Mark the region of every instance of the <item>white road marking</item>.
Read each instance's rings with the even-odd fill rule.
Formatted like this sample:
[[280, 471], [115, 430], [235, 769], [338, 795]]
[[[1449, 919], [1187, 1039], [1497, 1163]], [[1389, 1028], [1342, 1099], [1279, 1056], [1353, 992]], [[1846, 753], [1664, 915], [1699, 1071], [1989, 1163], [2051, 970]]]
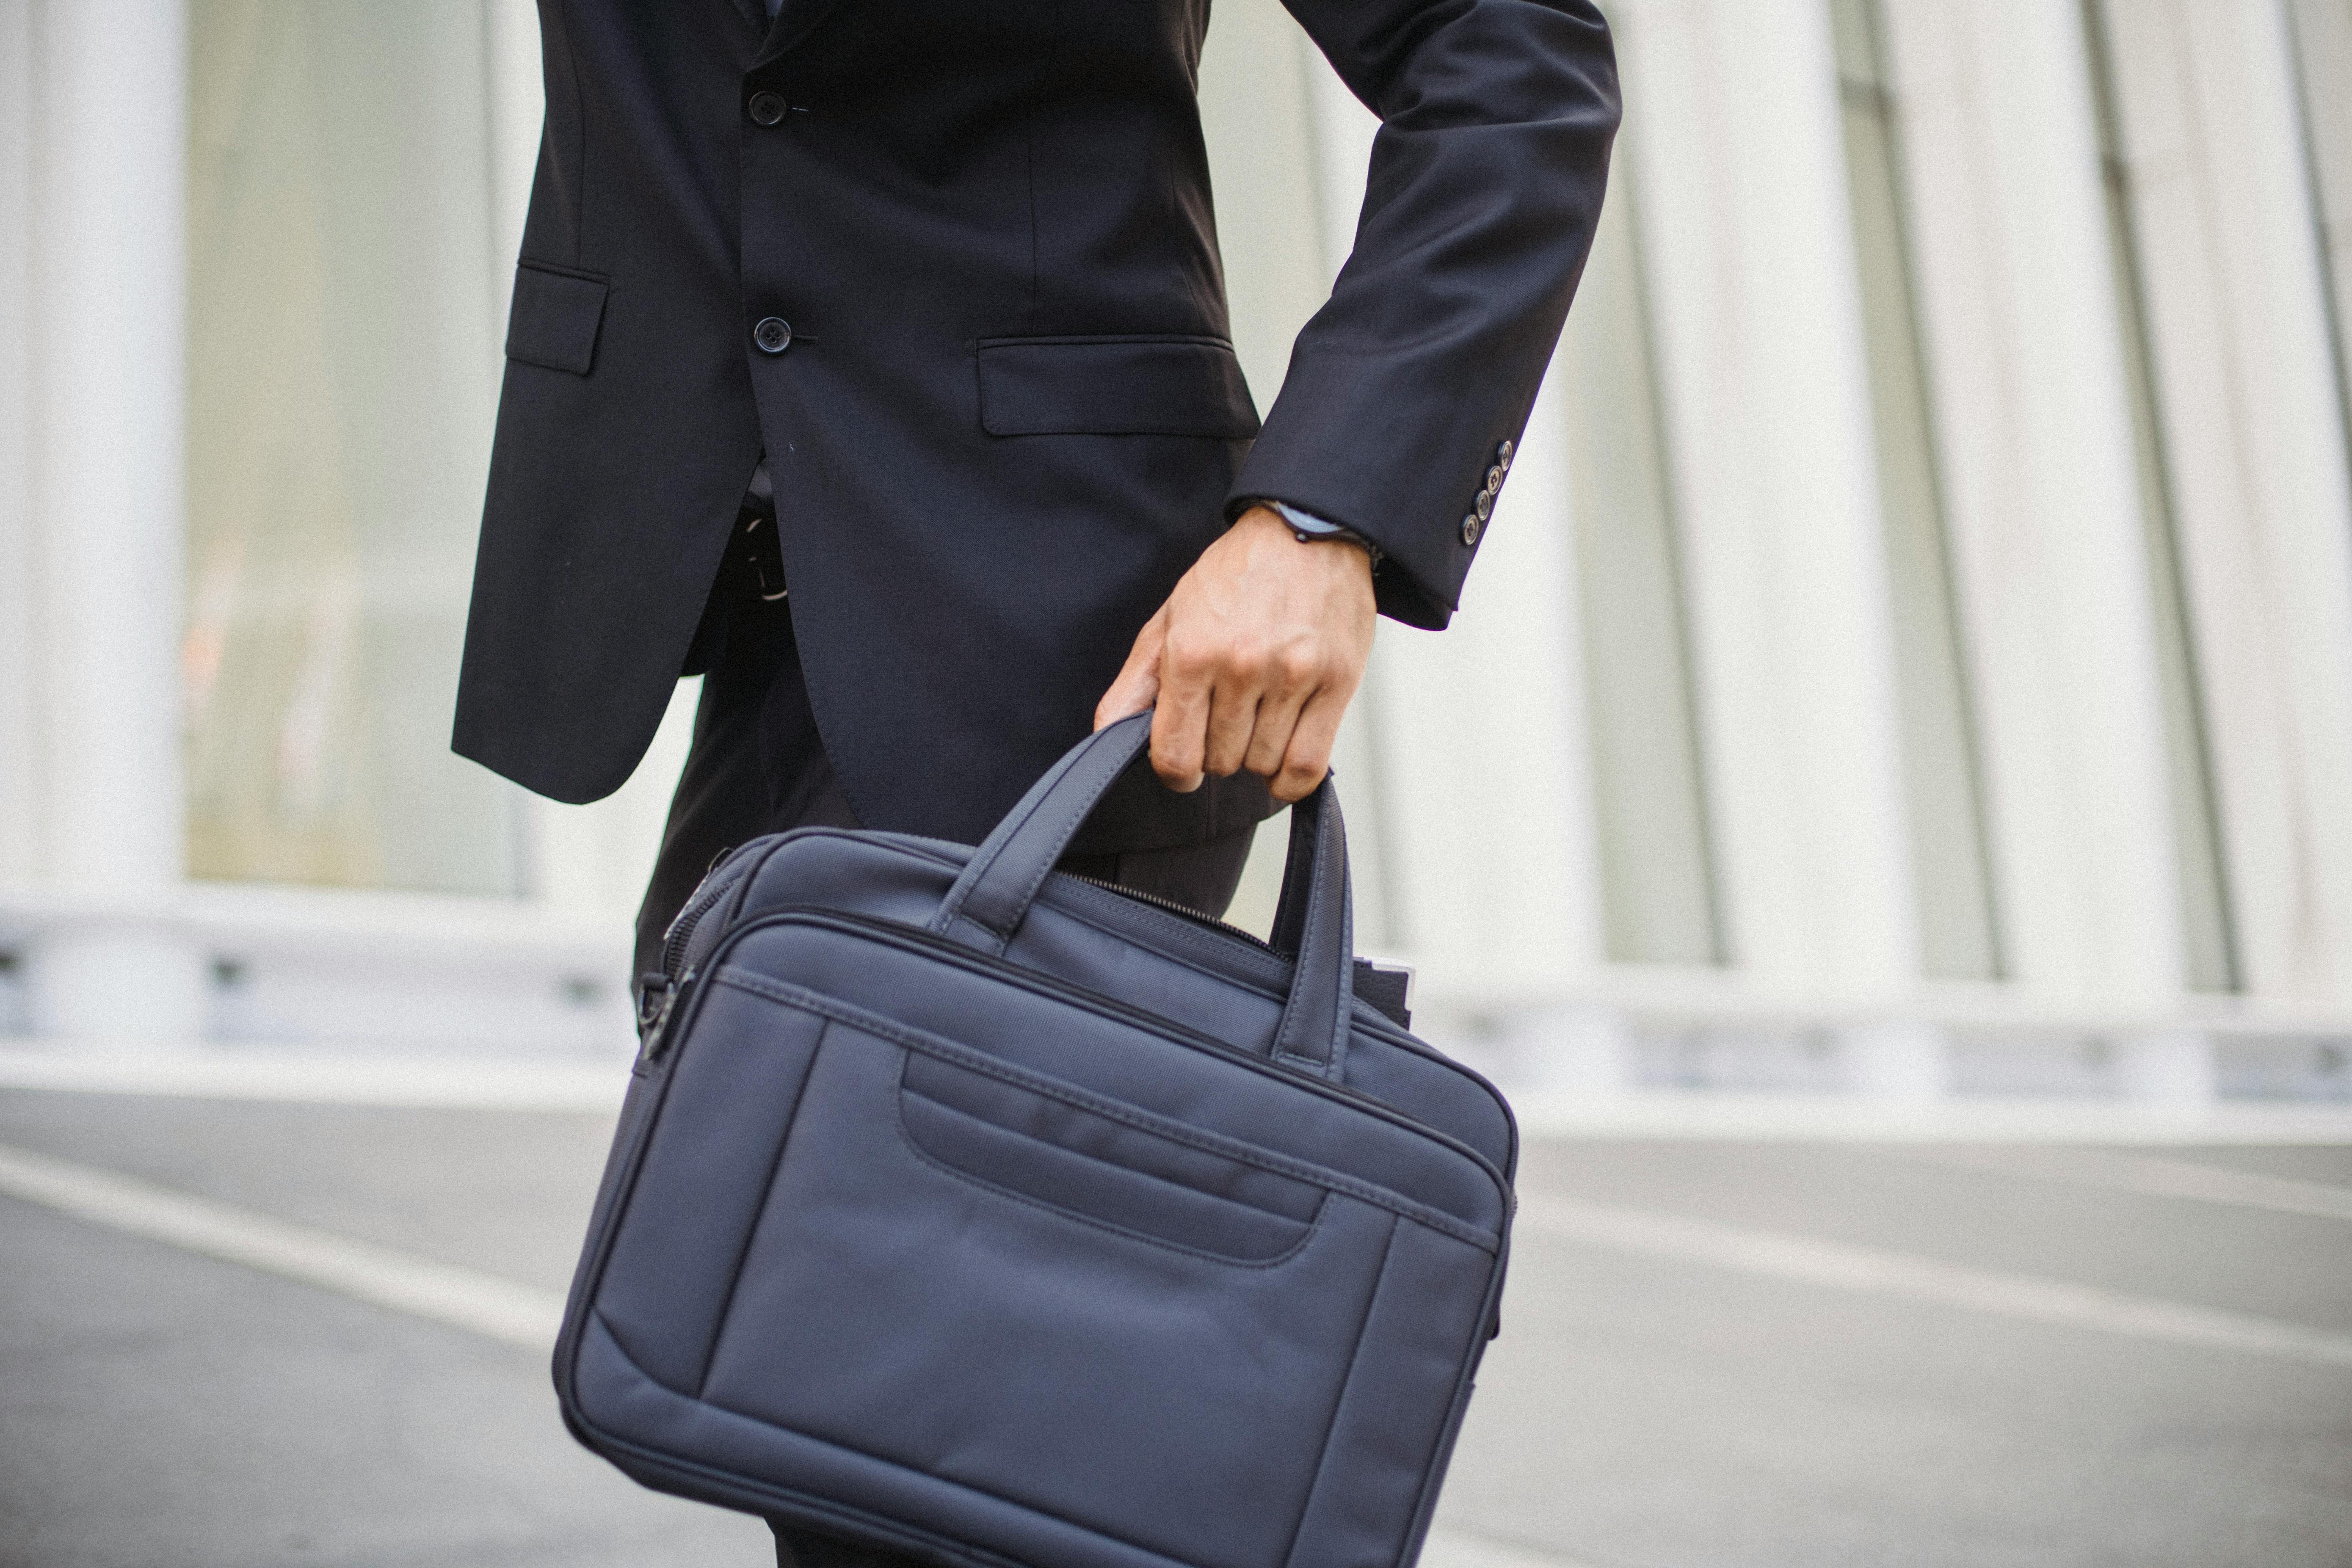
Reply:
[[1517, 1222], [1517, 1233], [1874, 1296], [1916, 1300], [2000, 1317], [2188, 1346], [2260, 1354], [2352, 1368], [2352, 1336], [2268, 1318], [2130, 1295], [2065, 1282], [1969, 1268], [1916, 1255], [1803, 1236], [1727, 1226], [1685, 1216], [1535, 1196], [1524, 1204]]
[[562, 1310], [560, 1296], [465, 1268], [430, 1260], [50, 1156], [0, 1144], [0, 1194], [40, 1205], [91, 1223], [335, 1291], [349, 1297], [541, 1352], [551, 1349]]
[[2209, 1202], [2320, 1218], [2352, 1220], [2352, 1187], [2229, 1170], [2191, 1162], [2095, 1150], [2047, 1148], [2029, 1150], [1917, 1149], [1901, 1152], [1910, 1159], [1937, 1164], [2069, 1182], [2120, 1193]]
[[1419, 1561], [1419, 1568], [1583, 1568], [1574, 1561], [1475, 1531], [1446, 1526], [1435, 1526], [1428, 1532]]
[[1966, 1096], [1916, 1105], [1876, 1101], [1860, 1095], [1771, 1093], [1727, 1090], [1645, 1089], [1606, 1094], [1504, 1085], [1524, 1137], [1692, 1142], [2185, 1145], [2352, 1144], [2352, 1103], [2225, 1100], [2201, 1106], [2171, 1107], [2129, 1101]]
[[629, 1083], [629, 1060], [543, 1060], [454, 1056], [412, 1056], [230, 1046], [151, 1052], [78, 1052], [58, 1048], [0, 1047], [0, 1088], [237, 1100], [615, 1114]]

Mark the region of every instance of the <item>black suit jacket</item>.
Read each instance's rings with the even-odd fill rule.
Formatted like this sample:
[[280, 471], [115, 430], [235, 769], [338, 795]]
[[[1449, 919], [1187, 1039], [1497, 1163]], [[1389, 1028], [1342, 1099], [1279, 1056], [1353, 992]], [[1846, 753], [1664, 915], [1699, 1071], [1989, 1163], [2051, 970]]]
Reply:
[[[776, 493], [795, 625], [814, 713], [847, 797], [866, 825], [973, 841], [1080, 734], [1139, 629], [1245, 496], [1286, 500], [1379, 542], [1381, 608], [1422, 626], [1444, 624], [1476, 548], [1469, 513], [1500, 443], [1518, 437], [1592, 237], [1618, 108], [1611, 40], [1590, 0], [1286, 0], [1349, 85], [1381, 118], [1356, 247], [1327, 306], [1307, 325], [1263, 429], [1232, 351], [1194, 82], [1208, 0], [787, 0], [772, 24], [755, 0], [541, 0], [548, 117], [520, 264], [456, 722], [457, 750], [558, 800], [593, 800], [625, 782], [664, 712], [751, 473], [764, 451]], [[1224, 831], [1215, 792], [1164, 799], [1163, 843]]]

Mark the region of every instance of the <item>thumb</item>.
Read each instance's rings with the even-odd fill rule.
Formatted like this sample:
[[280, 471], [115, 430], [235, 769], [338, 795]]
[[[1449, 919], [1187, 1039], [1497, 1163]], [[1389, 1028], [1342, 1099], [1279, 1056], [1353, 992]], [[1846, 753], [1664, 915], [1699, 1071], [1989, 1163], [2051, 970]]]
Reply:
[[1160, 689], [1160, 668], [1166, 637], [1167, 610], [1163, 605], [1139, 631], [1122, 668], [1097, 705], [1094, 726], [1097, 730], [1153, 707]]

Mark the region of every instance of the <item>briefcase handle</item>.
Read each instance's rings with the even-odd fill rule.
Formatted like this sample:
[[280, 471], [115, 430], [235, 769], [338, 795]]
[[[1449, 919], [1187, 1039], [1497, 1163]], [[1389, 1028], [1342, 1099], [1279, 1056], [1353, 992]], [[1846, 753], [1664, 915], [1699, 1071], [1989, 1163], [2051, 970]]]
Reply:
[[[1100, 729], [1066, 752], [1012, 809], [976, 850], [928, 925], [930, 931], [978, 950], [1000, 956], [1025, 917], [1040, 888], [1097, 803], [1147, 746], [1152, 715], [1147, 711]], [[1274, 1040], [1274, 1054], [1296, 1068], [1336, 1079], [1341, 1075], [1352, 1004], [1352, 910], [1343, 819], [1328, 776], [1315, 792], [1294, 806], [1283, 888], [1273, 932], [1275, 951], [1293, 959], [1292, 984]]]

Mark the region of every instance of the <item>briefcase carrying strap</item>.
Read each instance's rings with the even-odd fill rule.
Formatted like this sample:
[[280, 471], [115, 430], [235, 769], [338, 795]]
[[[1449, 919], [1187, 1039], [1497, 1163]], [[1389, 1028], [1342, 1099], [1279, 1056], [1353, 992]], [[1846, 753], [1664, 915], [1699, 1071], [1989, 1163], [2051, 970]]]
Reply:
[[[1083, 809], [1140, 745], [1140, 724], [1081, 748], [983, 845], [925, 926], [816, 908], [744, 919], [710, 950], [665, 1051], [647, 1062], [611, 1198], [594, 1226], [555, 1363], [566, 1419], [583, 1441], [647, 1485], [957, 1563], [1055, 1568], [1399, 1568], [1417, 1551], [1499, 1289], [1510, 1195], [1497, 1171], [1465, 1146], [1321, 1075], [1330, 1060], [1284, 1067], [999, 957]], [[1328, 784], [1295, 829], [1285, 903], [1299, 945], [1285, 1016], [1343, 1005], [1349, 978], [1343, 839]]]
[[[930, 930], [984, 952], [1001, 954], [1021, 925], [1045, 881], [1092, 810], [1149, 743], [1152, 716], [1148, 710], [1098, 730], [1048, 771], [979, 847], [929, 923]], [[1353, 939], [1343, 819], [1328, 778], [1292, 810], [1289, 854], [1271, 945], [1297, 958], [1291, 991], [1276, 1037], [1275, 1056], [1296, 1067], [1334, 1079], [1341, 1078], [1352, 999]]]

